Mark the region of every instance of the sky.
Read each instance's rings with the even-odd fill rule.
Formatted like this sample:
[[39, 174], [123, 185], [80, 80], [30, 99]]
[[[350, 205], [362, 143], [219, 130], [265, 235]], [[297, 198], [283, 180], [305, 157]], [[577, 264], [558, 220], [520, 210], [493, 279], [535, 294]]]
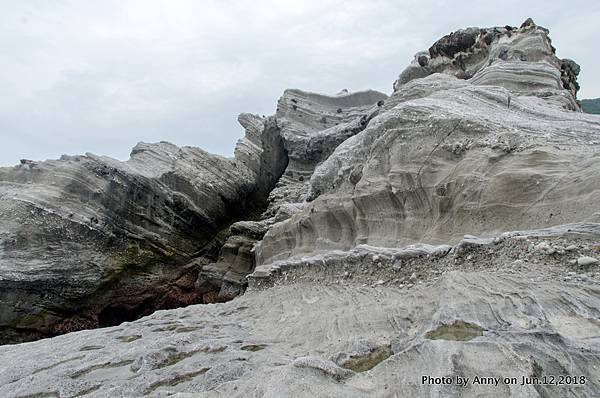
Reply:
[[212, 153], [231, 156], [236, 142], [244, 134], [236, 116], [243, 112], [269, 115], [274, 113], [277, 100], [286, 88], [297, 88], [332, 95], [345, 88], [351, 91], [374, 89], [390, 94], [394, 80], [411, 61], [414, 53], [427, 48], [441, 36], [464, 27], [518, 25], [528, 17], [548, 28], [559, 58], [574, 58], [581, 66], [579, 98], [600, 98], [600, 55], [597, 50], [600, 30], [600, 1], [527, 1], [517, 0], [451, 2], [432, 0], [213, 0], [0, 0], [0, 165], [15, 165], [23, 158], [41, 160], [88, 152], [126, 160], [136, 142], [168, 141], [180, 145], [198, 146]]

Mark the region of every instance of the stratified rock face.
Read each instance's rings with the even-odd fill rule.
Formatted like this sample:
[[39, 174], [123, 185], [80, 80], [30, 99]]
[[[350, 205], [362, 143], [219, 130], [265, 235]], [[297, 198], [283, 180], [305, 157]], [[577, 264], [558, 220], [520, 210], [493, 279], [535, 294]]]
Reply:
[[[208, 301], [225, 301], [243, 292], [247, 284], [246, 276], [255, 270], [255, 244], [261, 240], [268, 229], [274, 224], [289, 218], [304, 207], [310, 179], [316, 167], [327, 159], [338, 145], [363, 130], [380, 111], [388, 96], [375, 91], [369, 91], [350, 93], [345, 90], [335, 96], [330, 96], [305, 92], [298, 90], [286, 90], [279, 101], [276, 114], [273, 118], [280, 132], [289, 161], [283, 175], [269, 196], [267, 209], [262, 216], [260, 221], [240, 222], [231, 226], [226, 242], [221, 249], [218, 261], [201, 267], [197, 284], [200, 293], [212, 299]], [[256, 131], [261, 131], [258, 120], [241, 115], [240, 122], [247, 128], [247, 137], [253, 137]], [[237, 148], [254, 148], [248, 139], [241, 141]], [[212, 294], [216, 290], [218, 294]]]
[[130, 160], [123, 162], [90, 154], [43, 162], [22, 161], [20, 166], [0, 169], [0, 342], [16, 341], [90, 327], [114, 324], [155, 310], [200, 302], [195, 286], [198, 267], [182, 266], [195, 257], [197, 263], [209, 262], [218, 252], [223, 233], [231, 222], [263, 210], [269, 192], [285, 168], [287, 160], [279, 132], [273, 121], [250, 115], [240, 115], [240, 121], [248, 132], [236, 149], [236, 159], [228, 159], [208, 154], [200, 149], [188, 147], [180, 148], [168, 143], [138, 144], [132, 151]]
[[[109, 178], [86, 169], [77, 173], [77, 190], [62, 182], [51, 197], [51, 176], [74, 180], [72, 168], [109, 161], [91, 156], [75, 160], [31, 183], [3, 183], [0, 209], [10, 241], [3, 238], [3, 254], [10, 253], [13, 263], [1, 262], [1, 283], [19, 281], [29, 287], [21, 297], [16, 287], [0, 299], [29, 308], [26, 300], [64, 286], [59, 297], [87, 298], [85, 288], [110, 271], [134, 286], [143, 277], [148, 285], [213, 304], [162, 311], [116, 327], [73, 333], [43, 341], [0, 348], [6, 370], [0, 373], [0, 396], [15, 397], [141, 396], [224, 397], [597, 397], [600, 390], [600, 117], [579, 112], [576, 99], [578, 66], [573, 61], [556, 59], [547, 31], [528, 19], [520, 27], [468, 28], [443, 37], [428, 50], [420, 53], [395, 83], [391, 98], [376, 92], [348, 93], [328, 97], [289, 89], [280, 100], [276, 115], [267, 119], [244, 114], [239, 117], [247, 136], [237, 145], [235, 162], [184, 147], [184, 159], [165, 149], [137, 153], [125, 164], [110, 161], [126, 184], [186, 199], [185, 206], [162, 206], [168, 216], [137, 217], [154, 204], [131, 197], [125, 202], [99, 195], [69, 195]], [[57, 203], [77, 209], [77, 227], [47, 230], [49, 214], [72, 224]], [[135, 264], [160, 249], [160, 272], [152, 273]], [[105, 268], [106, 248], [125, 248], [115, 256], [121, 267]], [[103, 285], [117, 304], [130, 292], [113, 284]], [[26, 163], [5, 175], [35, 176], [36, 164]], [[267, 209], [260, 216], [248, 215], [250, 197], [264, 203]], [[166, 267], [164, 258], [195, 257], [185, 266]], [[157, 275], [169, 277], [167, 287], [153, 282]], [[113, 200], [127, 205], [125, 210], [111, 204]], [[162, 178], [170, 170], [180, 178]]]
[[535, 25], [532, 20], [518, 28], [509, 26], [489, 28], [470, 28], [454, 32], [442, 38], [432, 45], [427, 52], [418, 52], [410, 66], [405, 69], [394, 84], [395, 93], [409, 81], [436, 73], [448, 74], [461, 79], [470, 80], [473, 84], [501, 86], [518, 95], [532, 95], [556, 101], [566, 108], [575, 110], [580, 108], [575, 100], [579, 86], [576, 80], [580, 70], [579, 66], [572, 60], [557, 58], [546, 28]]
[[[360, 244], [394, 247], [420, 242], [431, 243], [456, 242], [465, 232], [480, 235], [500, 233], [509, 229], [535, 228], [585, 219], [597, 211], [600, 200], [600, 119], [572, 110], [576, 105], [574, 92], [561, 87], [561, 62], [554, 62], [546, 30], [532, 25], [519, 29], [471, 29], [437, 42], [430, 50], [432, 57], [425, 68], [413, 63], [396, 83], [394, 93], [363, 131], [346, 140], [316, 169], [311, 177], [308, 198], [312, 201], [290, 219], [269, 229], [258, 250], [260, 264], [318, 250], [349, 249]], [[469, 32], [482, 47], [472, 46], [462, 35]], [[417, 68], [424, 69], [426, 77], [416, 78], [413, 72]], [[483, 37], [493, 31], [493, 40], [486, 46]], [[495, 56], [506, 49], [506, 60]], [[454, 61], [459, 57], [463, 63], [458, 66]]]
[[227, 239], [221, 248], [217, 262], [201, 266], [197, 282], [198, 293], [205, 296], [204, 302], [214, 302], [227, 301], [243, 293], [247, 285], [246, 276], [253, 272], [255, 268], [255, 258], [254, 247], [257, 242], [261, 240], [267, 230], [269, 223], [266, 219], [262, 221], [243, 221], [235, 223], [230, 227]]
[[[84, 331], [26, 344], [0, 347], [0, 355], [7, 366], [0, 374], [0, 396], [7, 397], [37, 396], [70, 398], [79, 396], [176, 397], [447, 397], [596, 397], [600, 387], [597, 368], [600, 363], [600, 268], [569, 264], [582, 256], [600, 256], [594, 247], [600, 239], [600, 224], [587, 223], [546, 230], [511, 233], [487, 241], [470, 236], [454, 247], [384, 250], [380, 248], [360, 248], [351, 253], [334, 253], [310, 258], [271, 276], [274, 287], [250, 291], [229, 303], [195, 306], [159, 312], [137, 321], [110, 328]], [[568, 375], [570, 382], [562, 385], [521, 384], [524, 377], [529, 380]], [[454, 378], [452, 384], [423, 383], [422, 376]], [[475, 384], [474, 377], [499, 379], [498, 384]], [[470, 378], [467, 386], [456, 385], [456, 375]], [[515, 384], [506, 384], [503, 378], [516, 378]], [[429, 258], [422, 254], [427, 251], [438, 254]]]

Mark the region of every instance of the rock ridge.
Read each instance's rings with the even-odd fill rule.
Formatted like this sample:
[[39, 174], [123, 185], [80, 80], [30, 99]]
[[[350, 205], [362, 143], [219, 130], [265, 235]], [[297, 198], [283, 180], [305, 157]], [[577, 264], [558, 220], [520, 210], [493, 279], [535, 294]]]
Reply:
[[194, 257], [198, 263], [210, 262], [217, 254], [227, 227], [233, 221], [261, 211], [266, 205], [267, 196], [287, 164], [287, 156], [276, 125], [272, 119], [245, 114], [240, 116], [240, 122], [246, 129], [246, 137], [237, 144], [234, 160], [212, 155], [198, 148], [176, 146], [166, 142], [152, 144], [140, 143], [133, 148], [130, 159], [124, 162], [88, 153], [84, 156], [64, 156], [59, 160], [23, 162], [17, 166], [0, 170], [0, 342], [11, 342], [52, 335], [85, 328], [115, 324], [159, 309], [203, 302], [195, 287], [198, 266], [188, 262]]
[[[394, 396], [465, 397], [596, 397], [600, 388], [600, 288], [600, 117], [580, 112], [577, 96], [579, 65], [557, 57], [547, 30], [528, 19], [518, 27], [468, 28], [451, 33], [418, 54], [399, 77], [390, 96], [373, 91], [321, 95], [294, 89], [284, 91], [274, 116], [239, 115], [246, 134], [236, 147], [235, 159], [225, 159], [194, 148], [178, 148], [167, 143], [138, 145], [127, 163], [90, 155], [40, 163], [25, 160], [14, 169], [0, 169], [0, 240], [0, 323], [16, 318], [13, 309], [32, 314], [59, 296], [62, 310], [71, 309], [79, 318], [19, 318], [20, 331], [59, 333], [97, 325], [101, 319], [119, 326], [75, 332], [32, 343], [0, 346], [6, 369], [0, 373], [0, 395], [10, 397], [144, 396], [211, 397], [284, 396], [371, 397]], [[530, 379], [553, 375], [577, 380], [560, 386], [533, 384], [466, 385], [422, 383], [422, 375]], [[200, 302], [205, 304], [158, 311], [134, 321], [119, 323], [137, 307], [124, 299], [130, 296], [150, 309]], [[106, 294], [94, 294], [96, 317], [81, 312], [80, 299], [100, 285]], [[108, 198], [101, 182], [114, 181]], [[157, 296], [171, 300], [156, 305]]]

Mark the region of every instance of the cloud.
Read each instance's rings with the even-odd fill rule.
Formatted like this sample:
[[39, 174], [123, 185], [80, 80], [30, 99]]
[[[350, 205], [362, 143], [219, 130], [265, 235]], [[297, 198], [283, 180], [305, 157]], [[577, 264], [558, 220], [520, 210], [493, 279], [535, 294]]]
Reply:
[[581, 97], [600, 97], [599, 58], [593, 47], [598, 33], [597, 22], [600, 18], [600, 6], [594, 1], [570, 1], [568, 9], [559, 1], [522, 2], [518, 1], [453, 3], [434, 0], [370, 0], [243, 1], [239, 0], [108, 0], [100, 2], [57, 1], [51, 2], [30, 0], [4, 4], [0, 19], [0, 46], [4, 55], [0, 60], [0, 84], [4, 94], [0, 100], [0, 165], [16, 164], [19, 158], [43, 159], [89, 151], [127, 160], [130, 148], [140, 141], [168, 140], [179, 145], [194, 145], [216, 153], [231, 155], [235, 142], [243, 133], [235, 120], [240, 111], [272, 115], [278, 97], [288, 86], [333, 94], [345, 87], [351, 90], [372, 88], [389, 93], [394, 80], [416, 51], [427, 48], [437, 38], [461, 27], [518, 24], [530, 16], [549, 29], [560, 56], [573, 58], [582, 65]]

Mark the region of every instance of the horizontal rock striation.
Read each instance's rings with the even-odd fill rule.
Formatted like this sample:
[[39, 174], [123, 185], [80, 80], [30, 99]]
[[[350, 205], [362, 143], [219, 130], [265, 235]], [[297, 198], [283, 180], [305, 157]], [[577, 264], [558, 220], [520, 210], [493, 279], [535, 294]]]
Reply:
[[[455, 396], [458, 388], [462, 397], [500, 396], [505, 397], [594, 397], [600, 388], [596, 370], [600, 359], [600, 313], [599, 268], [583, 268], [571, 262], [583, 255], [599, 256], [593, 247], [600, 239], [600, 224], [590, 223], [535, 231], [520, 231], [489, 240], [467, 237], [446, 254], [428, 258], [422, 248], [410, 253], [371, 247], [368, 255], [335, 259], [325, 256], [310, 266], [287, 268], [279, 283], [269, 289], [253, 288], [236, 300], [216, 305], [204, 305], [157, 312], [148, 317], [116, 327], [79, 332], [27, 344], [0, 347], [0, 356], [12, 366], [0, 373], [0, 395], [8, 397], [24, 396], [101, 397], [109, 395], [140, 396], [310, 397]], [[545, 375], [577, 377], [578, 384], [548, 385], [521, 385], [521, 380]], [[470, 377], [468, 386], [422, 384], [422, 375]], [[473, 376], [517, 378], [517, 384], [473, 385]]]
[[[224, 301], [236, 296], [244, 291], [247, 284], [246, 276], [255, 269], [255, 244], [259, 242], [271, 226], [288, 218], [303, 208], [308, 190], [308, 183], [316, 167], [328, 158], [337, 146], [347, 139], [363, 130], [371, 120], [380, 112], [388, 96], [375, 91], [367, 91], [350, 93], [346, 90], [335, 96], [310, 93], [299, 90], [286, 90], [278, 102], [277, 110], [273, 119], [279, 130], [289, 162], [281, 178], [269, 195], [267, 209], [258, 221], [237, 223], [232, 226], [225, 244], [220, 252], [218, 261], [202, 266], [197, 284], [201, 294], [208, 294], [216, 301]], [[245, 126], [252, 122], [241, 115], [240, 122]], [[249, 146], [242, 140], [242, 147]], [[218, 294], [212, 294], [216, 290]]]
[[363, 130], [371, 119], [378, 114], [388, 95], [373, 91], [367, 91], [352, 93], [345, 91], [335, 96], [310, 93], [295, 89], [285, 91], [283, 96], [279, 99], [275, 116], [289, 159], [289, 163], [277, 187], [271, 194], [269, 210], [268, 214], [274, 214], [282, 203], [302, 203], [306, 198], [308, 182], [316, 167], [330, 156], [336, 147], [350, 137]]
[[400, 87], [412, 80], [436, 73], [444, 73], [461, 79], [470, 80], [473, 84], [502, 86], [519, 95], [532, 95], [556, 101], [566, 108], [575, 110], [580, 108], [575, 100], [579, 87], [577, 80], [580, 68], [574, 61], [566, 59], [562, 60], [556, 57], [554, 48], [548, 35], [549, 31], [531, 21], [518, 28], [509, 26], [489, 28], [469, 28], [452, 33], [442, 38], [432, 45], [429, 50], [417, 53], [410, 66], [404, 70], [394, 84], [394, 91], [398, 91]]
[[[483, 32], [500, 31], [486, 47], [468, 47], [459, 52], [445, 40], [437, 43], [424, 78], [412, 76], [414, 68], [424, 68], [413, 64], [401, 76], [391, 97], [362, 131], [344, 141], [312, 174], [307, 198], [311, 202], [288, 221], [273, 226], [260, 244], [258, 262], [264, 264], [291, 256], [318, 250], [347, 249], [360, 244], [393, 247], [422, 242], [430, 243], [453, 242], [466, 233], [481, 235], [498, 233], [515, 228], [535, 228], [585, 219], [597, 211], [600, 198], [600, 159], [597, 154], [600, 143], [600, 120], [573, 110], [576, 104], [573, 91], [560, 87], [561, 63], [551, 62], [553, 56], [546, 30], [533, 26], [512, 30], [510, 38], [506, 29], [469, 30], [480, 38]], [[507, 60], [488, 61], [503, 46], [507, 48]], [[460, 68], [450, 61], [462, 56], [465, 68]], [[471, 71], [467, 76], [456, 77], [457, 70]]]
[[140, 143], [132, 151], [130, 160], [123, 162], [91, 154], [83, 156], [64, 156], [60, 159], [42, 162], [24, 161], [16, 167], [0, 169], [0, 342], [12, 342], [97, 326], [114, 324], [149, 313], [158, 308], [169, 308], [203, 301], [195, 286], [198, 267], [193, 264], [184, 267], [193, 257], [197, 263], [207, 263], [216, 256], [228, 225], [233, 221], [259, 213], [266, 205], [267, 196], [286, 166], [287, 159], [278, 128], [272, 120], [250, 115], [240, 115], [240, 122], [246, 129], [246, 136], [237, 146], [235, 160], [209, 154], [198, 148], [180, 147], [164, 142], [153, 144]]

